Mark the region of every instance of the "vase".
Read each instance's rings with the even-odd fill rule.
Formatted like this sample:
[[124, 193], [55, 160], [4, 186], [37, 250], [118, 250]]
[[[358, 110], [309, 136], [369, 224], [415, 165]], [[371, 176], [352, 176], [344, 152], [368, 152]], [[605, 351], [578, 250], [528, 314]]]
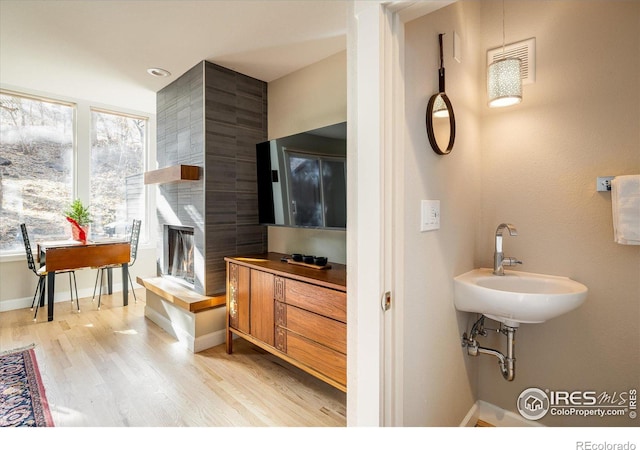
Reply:
[[72, 239], [76, 241], [84, 242], [85, 244], [89, 237], [90, 228], [90, 225], [85, 225], [80, 227], [85, 233], [85, 240], [80, 239], [80, 232], [78, 228], [72, 224], [71, 228], [72, 234]]

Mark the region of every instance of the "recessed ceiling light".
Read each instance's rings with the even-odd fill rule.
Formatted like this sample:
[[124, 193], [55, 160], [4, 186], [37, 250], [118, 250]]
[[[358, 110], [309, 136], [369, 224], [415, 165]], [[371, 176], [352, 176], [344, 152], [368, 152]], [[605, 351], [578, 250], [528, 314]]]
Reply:
[[146, 70], [149, 74], [155, 77], [166, 77], [171, 75], [172, 74], [168, 71], [164, 69], [160, 68], [150, 68]]

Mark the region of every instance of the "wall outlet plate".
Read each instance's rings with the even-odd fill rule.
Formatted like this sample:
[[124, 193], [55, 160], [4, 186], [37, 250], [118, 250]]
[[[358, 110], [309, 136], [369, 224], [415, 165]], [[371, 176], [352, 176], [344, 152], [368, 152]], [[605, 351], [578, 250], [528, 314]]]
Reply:
[[420, 232], [436, 230], [440, 228], [440, 200], [421, 200], [421, 221]]

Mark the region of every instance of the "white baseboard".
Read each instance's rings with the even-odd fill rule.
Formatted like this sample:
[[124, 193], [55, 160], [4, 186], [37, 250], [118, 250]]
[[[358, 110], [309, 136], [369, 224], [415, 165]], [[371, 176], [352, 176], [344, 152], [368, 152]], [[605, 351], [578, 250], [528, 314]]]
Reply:
[[193, 352], [196, 353], [209, 348], [222, 344], [226, 342], [226, 330], [218, 330], [218, 331], [207, 334], [196, 338], [194, 342], [194, 347]]
[[497, 406], [482, 400], [478, 400], [472, 407], [459, 426], [462, 427], [474, 427], [479, 419], [497, 427], [545, 427], [541, 423], [528, 420], [515, 413], [503, 409]]
[[478, 402], [475, 402], [467, 414], [458, 427], [474, 427], [478, 420], [480, 415]]
[[[33, 300], [33, 296], [28, 298], [20, 298], [0, 301], [0, 312], [3, 312], [28, 308], [30, 308]], [[45, 306], [46, 309], [46, 303]]]
[[[30, 308], [34, 297], [22, 297], [24, 298], [19, 298], [4, 300], [0, 301], [0, 312], [4, 312], [9, 311]], [[70, 291], [56, 289], [54, 303], [70, 302], [71, 297]], [[78, 289], [78, 297], [81, 299], [91, 297], [93, 296], [93, 287]], [[122, 292], [122, 283], [113, 283], [113, 293]], [[129, 290], [130, 298], [132, 297], [130, 285]], [[68, 287], [68, 282], [62, 284]], [[46, 300], [45, 304], [44, 308], [46, 308]], [[56, 286], [59, 284], [56, 281]], [[34, 285], [34, 291], [35, 289], [35, 283]], [[96, 293], [97, 298], [98, 293]]]

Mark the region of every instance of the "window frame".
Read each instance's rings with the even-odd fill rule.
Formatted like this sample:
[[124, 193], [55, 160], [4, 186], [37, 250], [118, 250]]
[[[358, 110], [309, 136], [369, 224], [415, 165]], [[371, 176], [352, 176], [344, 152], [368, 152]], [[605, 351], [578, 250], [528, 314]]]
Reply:
[[[72, 198], [79, 198], [88, 205], [90, 200], [91, 136], [91, 112], [96, 111], [121, 115], [129, 117], [148, 120], [145, 132], [145, 141], [143, 170], [147, 170], [155, 156], [155, 123], [155, 113], [145, 112], [112, 105], [107, 105], [97, 102], [48, 93], [26, 90], [9, 86], [0, 85], [0, 92], [29, 99], [49, 102], [73, 107], [73, 127], [72, 186]], [[152, 207], [155, 196], [153, 191], [145, 186], [143, 223], [140, 235], [140, 248], [155, 248], [155, 238], [150, 231], [154, 229], [150, 221], [155, 221], [155, 211]], [[0, 251], [0, 262], [10, 262], [24, 259], [24, 249], [17, 249], [13, 251]]]
[[[93, 130], [93, 113], [107, 114], [119, 116], [137, 120], [145, 120], [144, 140], [142, 174], [148, 170], [149, 141], [150, 137], [149, 127], [150, 129], [151, 117], [133, 113], [114, 110], [113, 108], [108, 108], [93, 106], [89, 106], [89, 118], [90, 134]], [[142, 217], [143, 223], [148, 223], [148, 217], [149, 213], [148, 208], [149, 203], [148, 199], [149, 195], [148, 189], [144, 188], [143, 208], [144, 216]], [[140, 238], [140, 242], [144, 243], [148, 242], [148, 232], [149, 228], [143, 225], [141, 229]], [[93, 149], [93, 144], [90, 139], [88, 150], [89, 154], [89, 159], [88, 174], [91, 170], [91, 153]], [[91, 193], [91, 179], [89, 179], [88, 190], [88, 196], [90, 201]], [[89, 200], [88, 204], [91, 204]]]

